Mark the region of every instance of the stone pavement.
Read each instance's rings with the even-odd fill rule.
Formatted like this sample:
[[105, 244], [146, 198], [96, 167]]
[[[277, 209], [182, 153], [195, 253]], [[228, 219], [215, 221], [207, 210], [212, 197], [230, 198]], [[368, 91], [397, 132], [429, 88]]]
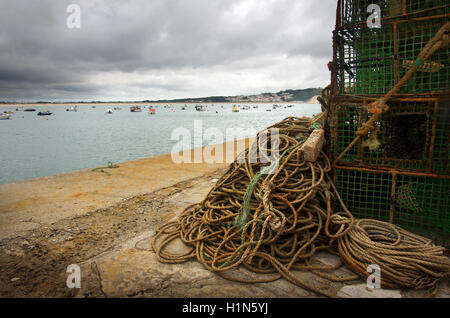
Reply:
[[[269, 283], [247, 284], [231, 282], [205, 269], [196, 261], [179, 264], [160, 264], [151, 250], [151, 240], [154, 232], [154, 228], [178, 216], [187, 205], [200, 202], [226, 169], [219, 169], [212, 173], [186, 180], [150, 193], [126, 199], [112, 206], [62, 220], [25, 232], [13, 238], [6, 238], [0, 241], [0, 297], [203, 297], [287, 297], [323, 297], [296, 286], [282, 279]], [[313, 286], [339, 297], [422, 297], [426, 295], [426, 291], [384, 290], [368, 290], [362, 280], [345, 283], [334, 283], [310, 273], [297, 271], [296, 275]], [[66, 285], [67, 274], [66, 269], [71, 264], [78, 264], [81, 269], [81, 289], [69, 289]], [[337, 256], [324, 252], [316, 254], [314, 264], [335, 265], [340, 260]], [[450, 297], [450, 285], [448, 281], [442, 281], [437, 297]], [[234, 275], [247, 278], [258, 278], [257, 274], [241, 268], [234, 271]], [[187, 248], [179, 241], [175, 241], [169, 246], [173, 252], [181, 252]], [[348, 269], [342, 267], [331, 274], [347, 276], [352, 274]]]
[[[271, 283], [249, 284], [231, 282], [205, 269], [200, 263], [193, 261], [181, 264], [160, 264], [151, 249], [151, 241], [153, 234], [152, 230], [139, 234], [112, 251], [91, 259], [83, 264], [83, 269], [96, 277], [99, 285], [95, 286], [85, 285], [76, 296], [81, 297], [89, 295], [93, 288], [101, 288], [101, 294], [106, 297], [238, 297], [281, 297], [285, 298], [298, 297], [323, 297], [314, 293], [291, 284], [283, 279]], [[362, 280], [345, 283], [334, 283], [310, 273], [297, 271], [297, 276], [315, 287], [344, 298], [374, 297], [379, 298], [422, 297], [427, 293], [423, 291], [408, 291], [379, 289], [370, 291]], [[199, 182], [191, 188], [177, 193], [170, 198], [167, 202], [176, 202], [181, 207], [198, 202], [208, 193], [210, 185], [204, 182]], [[316, 264], [335, 265], [339, 262], [339, 257], [326, 252], [320, 252], [315, 257]], [[181, 253], [188, 249], [180, 240], [176, 240], [169, 245], [170, 252]], [[437, 297], [450, 297], [450, 285], [448, 280], [441, 284]], [[243, 269], [235, 270], [233, 274], [250, 279], [259, 277], [254, 273]], [[332, 273], [341, 277], [354, 275], [348, 269], [342, 267]], [[211, 183], [217, 180], [213, 178]]]

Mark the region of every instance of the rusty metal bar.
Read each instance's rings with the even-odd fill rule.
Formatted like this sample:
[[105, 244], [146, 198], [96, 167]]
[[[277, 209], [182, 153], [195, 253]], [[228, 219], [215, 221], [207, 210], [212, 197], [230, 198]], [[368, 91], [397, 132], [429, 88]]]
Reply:
[[397, 23], [394, 23], [393, 26], [393, 35], [394, 55], [394, 84], [396, 85], [398, 82], [398, 70], [399, 66], [398, 59], [398, 54], [399, 50], [398, 43], [398, 27]]
[[431, 173], [418, 172], [408, 171], [397, 170], [389, 168], [384, 168], [380, 167], [376, 169], [350, 166], [340, 165], [335, 165], [333, 166], [337, 169], [347, 170], [360, 171], [370, 172], [381, 173], [388, 173], [392, 174], [394, 173], [402, 175], [411, 176], [426, 177], [430, 177], [440, 179], [445, 179], [450, 180], [450, 176], [442, 175], [435, 174]]
[[[435, 19], [443, 18], [447, 17], [448, 18], [450, 17], [450, 13], [445, 13], [447, 14], [443, 14], [431, 16], [412, 18], [389, 22], [384, 22], [385, 26], [386, 24], [391, 25], [395, 23], [407, 23], [421, 21]], [[343, 28], [348, 28], [350, 29], [359, 27], [368, 28], [367, 23], [365, 20], [364, 22], [360, 22], [352, 24], [350, 24], [336, 28], [337, 31]]]
[[[435, 93], [429, 94], [425, 93], [421, 94], [397, 94], [390, 98], [390, 101], [409, 102], [424, 102], [432, 100], [436, 100], [440, 97], [444, 97], [446, 93], [449, 96], [450, 92], [444, 92], [438, 95]], [[368, 100], [377, 100], [385, 95], [373, 95], [369, 96], [365, 95], [336, 95], [335, 97], [337, 101], [342, 102], [349, 102], [353, 101], [360, 102], [365, 99]], [[431, 97], [419, 97], [418, 95], [427, 96]]]
[[391, 191], [390, 206], [389, 223], [393, 224], [395, 209], [396, 188], [397, 173], [392, 173], [392, 184]]
[[342, 0], [338, 0], [336, 15], [336, 25], [335, 29], [337, 29], [341, 27], [342, 18], [343, 4]]
[[435, 100], [434, 103], [434, 107], [433, 122], [431, 139], [430, 144], [430, 150], [428, 166], [428, 172], [431, 173], [432, 165], [432, 161], [434, 148], [434, 144], [436, 136], [437, 114], [438, 116], [438, 100]]

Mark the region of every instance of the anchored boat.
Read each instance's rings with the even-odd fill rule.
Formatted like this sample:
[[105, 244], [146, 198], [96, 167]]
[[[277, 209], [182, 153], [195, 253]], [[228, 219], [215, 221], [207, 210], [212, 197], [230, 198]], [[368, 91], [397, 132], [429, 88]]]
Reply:
[[11, 114], [3, 113], [4, 114], [0, 114], [0, 120], [7, 120], [11, 118]]
[[52, 115], [52, 111], [51, 113], [48, 109], [43, 110], [45, 111], [38, 112], [38, 114], [36, 115], [41, 116], [47, 116]]
[[131, 106], [130, 109], [131, 112], [142, 112], [142, 110], [140, 106]]
[[72, 111], [77, 112], [77, 106], [74, 106], [67, 108], [66, 111]]
[[205, 106], [201, 105], [196, 105], [195, 107], [196, 111], [205, 111], [207, 110]]

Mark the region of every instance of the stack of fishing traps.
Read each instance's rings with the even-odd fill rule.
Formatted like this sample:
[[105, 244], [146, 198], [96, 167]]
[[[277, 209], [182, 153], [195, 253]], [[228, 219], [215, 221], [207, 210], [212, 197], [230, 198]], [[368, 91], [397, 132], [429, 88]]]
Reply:
[[[450, 247], [450, 104], [449, 96], [450, 80], [450, 51], [447, 46], [436, 51], [430, 59], [419, 68], [394, 97], [387, 102], [389, 109], [376, 124], [376, 128], [363, 138], [340, 159], [334, 165], [335, 181], [344, 202], [356, 218], [372, 218], [390, 222], [431, 239], [436, 243]], [[339, 0], [333, 43], [334, 54], [332, 68], [331, 100], [328, 137], [330, 141], [329, 150], [331, 158], [337, 158], [356, 137], [356, 132], [372, 115], [368, 105], [386, 94], [416, 62], [417, 57], [427, 43], [450, 18], [450, 6], [448, 0]], [[367, 12], [370, 4], [377, 4], [381, 11], [381, 27], [369, 27], [367, 21], [372, 12]]]

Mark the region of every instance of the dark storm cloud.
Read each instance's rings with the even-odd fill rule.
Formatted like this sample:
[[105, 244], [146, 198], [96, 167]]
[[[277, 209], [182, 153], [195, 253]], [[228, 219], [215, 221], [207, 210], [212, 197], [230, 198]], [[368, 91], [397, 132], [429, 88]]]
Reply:
[[[325, 63], [331, 59], [331, 31], [334, 25], [335, 1], [289, 0], [100, 0], [93, 1], [85, 0], [0, 0], [0, 100], [52, 100], [164, 98], [246, 93], [280, 89], [326, 85], [329, 77]], [[71, 2], [81, 6], [81, 29], [70, 29], [66, 27], [67, 7]]]

